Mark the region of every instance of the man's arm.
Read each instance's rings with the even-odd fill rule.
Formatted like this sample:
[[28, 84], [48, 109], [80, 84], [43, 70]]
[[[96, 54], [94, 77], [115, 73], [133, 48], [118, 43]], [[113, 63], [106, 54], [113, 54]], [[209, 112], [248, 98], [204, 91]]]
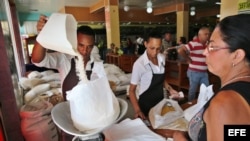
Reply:
[[174, 95], [179, 93], [169, 85], [166, 79], [164, 81], [164, 86], [166, 90], [171, 94], [169, 95]]
[[[45, 57], [46, 49], [44, 48], [36, 41], [36, 42], [33, 49], [32, 54], [32, 62], [36, 63], [40, 63], [44, 58]], [[37, 29], [38, 33], [41, 31], [45, 24], [47, 20], [47, 17], [43, 15], [41, 15], [37, 23]]]
[[179, 55], [183, 57], [187, 62], [187, 63], [191, 63], [191, 58], [189, 57], [187, 48], [184, 46], [182, 46], [177, 50]]

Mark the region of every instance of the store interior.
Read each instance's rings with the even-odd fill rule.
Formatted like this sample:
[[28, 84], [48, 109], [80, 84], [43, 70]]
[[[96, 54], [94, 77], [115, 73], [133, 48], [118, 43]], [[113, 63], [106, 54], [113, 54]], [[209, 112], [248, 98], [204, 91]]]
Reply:
[[[59, 81], [57, 71], [53, 69], [37, 67], [31, 62], [31, 54], [37, 36], [36, 25], [38, 19], [41, 13], [49, 17], [52, 13], [57, 13], [72, 14], [80, 25], [87, 25], [93, 28], [96, 34], [96, 39], [95, 44], [99, 50], [100, 59], [105, 63], [105, 69], [110, 81], [114, 82], [112, 89], [115, 95], [128, 103], [129, 108], [123, 119], [128, 118], [133, 118], [133, 110], [127, 94], [127, 90], [130, 80], [133, 64], [139, 56], [138, 54], [133, 51], [127, 52], [123, 50], [122, 54], [117, 53], [110, 55], [107, 54], [107, 50], [113, 42], [118, 48], [122, 49], [128, 38], [134, 41], [139, 37], [150, 31], [151, 29], [155, 29], [163, 35], [166, 31], [170, 31], [173, 35], [174, 40], [178, 40], [179, 36], [185, 36], [189, 41], [195, 35], [200, 27], [207, 26], [213, 29], [220, 20], [225, 16], [239, 13], [238, 4], [238, 0], [229, 3], [225, 0], [128, 0], [93, 0], [89, 1], [85, 0], [47, 0], [43, 1], [37, 0], [0, 0], [0, 5], [1, 9], [0, 20], [1, 24], [0, 28], [1, 60], [0, 66], [1, 70], [0, 77], [1, 80], [0, 85], [0, 117], [1, 121], [0, 132], [0, 140], [7, 141], [17, 140], [24, 141], [23, 135], [21, 131], [20, 108], [25, 104], [25, 99], [24, 95], [30, 91], [29, 87], [33, 87], [36, 82], [32, 82], [27, 78], [31, 78], [35, 75], [49, 75], [41, 73], [45, 72], [52, 75], [46, 78], [49, 81], [53, 81], [57, 89]], [[179, 91], [183, 91], [186, 97], [189, 86], [186, 75], [187, 65], [184, 61], [180, 63], [176, 60], [167, 62], [166, 67], [170, 75], [166, 76], [170, 85]], [[210, 80], [215, 86], [215, 91], [220, 87], [220, 83], [215, 75], [210, 74]], [[181, 104], [186, 103], [186, 98], [177, 101]], [[152, 11], [147, 11], [147, 8], [152, 8]], [[108, 10], [113, 10], [114, 14]], [[31, 83], [28, 87], [27, 82]]]

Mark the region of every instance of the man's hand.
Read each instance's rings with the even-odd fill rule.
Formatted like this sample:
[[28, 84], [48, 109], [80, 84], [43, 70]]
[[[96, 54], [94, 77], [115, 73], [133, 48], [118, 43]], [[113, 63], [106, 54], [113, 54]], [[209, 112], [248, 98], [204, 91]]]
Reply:
[[37, 29], [38, 34], [42, 29], [46, 23], [48, 19], [49, 18], [44, 15], [40, 15], [39, 20], [37, 22], [37, 27], [36, 25]]

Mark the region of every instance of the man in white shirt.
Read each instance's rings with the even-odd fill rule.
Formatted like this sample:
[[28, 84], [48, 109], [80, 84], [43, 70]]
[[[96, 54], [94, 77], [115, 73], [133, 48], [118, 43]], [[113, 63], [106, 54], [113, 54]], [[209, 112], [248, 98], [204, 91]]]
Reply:
[[[76, 73], [76, 56], [72, 56], [67, 54], [65, 54], [58, 52], [48, 53], [45, 48], [44, 48], [37, 42], [36, 41], [32, 54], [32, 62], [36, 65], [42, 67], [52, 68], [58, 70], [61, 77], [62, 91], [64, 99], [65, 101], [66, 99], [66, 91], [70, 90], [75, 86], [76, 86], [79, 80], [79, 79]], [[89, 27], [87, 26], [79, 26], [76, 33], [77, 35], [77, 48], [78, 52], [82, 55], [84, 61], [84, 65], [88, 79], [90, 79], [91, 74], [92, 72], [92, 68], [95, 62], [94, 58], [91, 54], [92, 51], [94, 47], [95, 35], [94, 31]], [[43, 15], [41, 15], [37, 24], [37, 29], [39, 33], [46, 23], [47, 19], [47, 17]], [[63, 141], [68, 141], [73, 139], [73, 136], [62, 132], [62, 137], [61, 137]]]
[[[36, 41], [32, 54], [32, 62], [36, 65], [40, 67], [45, 67], [50, 68], [57, 69], [61, 77], [61, 82], [64, 99], [66, 100], [66, 92], [67, 90], [71, 90], [78, 82], [78, 76], [76, 75], [75, 68], [75, 61], [76, 57], [71, 55], [65, 54], [59, 52], [47, 53], [45, 48], [44, 48], [37, 42]], [[77, 49], [78, 51], [82, 56], [84, 60], [84, 66], [89, 80], [90, 78], [91, 72], [93, 65], [94, 61], [95, 61], [93, 56], [91, 55], [91, 51], [92, 51], [94, 47], [95, 35], [94, 31], [89, 27], [87, 26], [79, 26], [77, 30]], [[37, 24], [37, 29], [39, 33], [46, 23], [47, 19], [47, 17], [43, 15], [41, 15]]]

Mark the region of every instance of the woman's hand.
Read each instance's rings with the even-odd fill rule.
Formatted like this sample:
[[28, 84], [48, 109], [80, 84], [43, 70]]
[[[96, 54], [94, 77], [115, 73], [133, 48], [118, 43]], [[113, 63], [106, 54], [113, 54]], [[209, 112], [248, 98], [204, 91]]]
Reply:
[[173, 88], [169, 89], [170, 96], [171, 95], [179, 95], [179, 93], [174, 89]]
[[143, 113], [144, 112], [138, 111], [135, 113], [135, 118], [141, 118], [142, 120], [146, 120], [147, 119]]
[[188, 141], [188, 137], [187, 139], [188, 135], [187, 132], [179, 131], [175, 131], [173, 134], [173, 140], [176, 141]]

